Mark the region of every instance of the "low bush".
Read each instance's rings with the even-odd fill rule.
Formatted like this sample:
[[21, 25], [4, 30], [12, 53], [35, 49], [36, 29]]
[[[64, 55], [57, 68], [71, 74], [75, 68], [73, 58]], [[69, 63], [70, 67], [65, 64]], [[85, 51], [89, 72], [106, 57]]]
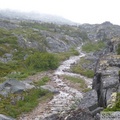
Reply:
[[51, 70], [49, 69], [53, 70], [57, 68], [59, 64], [58, 65], [58, 60], [53, 54], [49, 53], [43, 53], [38, 52], [34, 53], [33, 55], [31, 55], [27, 58], [25, 62], [27, 67], [30, 69], [33, 69], [38, 71]]
[[100, 41], [98, 42], [89, 42], [82, 46], [82, 50], [88, 53], [91, 52], [99, 51], [100, 50], [104, 47], [105, 47], [105, 46], [104, 42]]

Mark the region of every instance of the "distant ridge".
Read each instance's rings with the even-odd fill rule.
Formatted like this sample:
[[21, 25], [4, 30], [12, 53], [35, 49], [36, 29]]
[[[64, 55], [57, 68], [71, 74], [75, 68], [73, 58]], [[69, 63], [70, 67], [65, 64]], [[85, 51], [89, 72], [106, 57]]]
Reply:
[[51, 23], [62, 24], [74, 25], [77, 24], [69, 20], [59, 16], [47, 14], [44, 14], [32, 12], [23, 12], [8, 10], [0, 10], [0, 18], [5, 17], [5, 18], [14, 19], [24, 19], [35, 20], [43, 22], [47, 22]]

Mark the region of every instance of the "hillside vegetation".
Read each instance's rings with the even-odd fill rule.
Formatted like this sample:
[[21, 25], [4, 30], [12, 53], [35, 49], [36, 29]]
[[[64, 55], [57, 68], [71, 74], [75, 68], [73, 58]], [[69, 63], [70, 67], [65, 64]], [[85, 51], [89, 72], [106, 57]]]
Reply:
[[35, 21], [19, 20], [14, 20], [0, 19], [0, 83], [8, 78], [10, 78], [23, 79], [30, 75], [32, 75], [39, 71], [51, 70], [56, 69], [60, 62], [64, 60], [69, 58], [72, 55], [78, 55], [78, 53], [75, 49], [75, 45], [76, 46], [82, 42], [83, 38], [87, 39], [87, 35], [83, 31], [78, 28], [73, 26], [63, 25], [59, 25], [51, 23], [43, 23]]

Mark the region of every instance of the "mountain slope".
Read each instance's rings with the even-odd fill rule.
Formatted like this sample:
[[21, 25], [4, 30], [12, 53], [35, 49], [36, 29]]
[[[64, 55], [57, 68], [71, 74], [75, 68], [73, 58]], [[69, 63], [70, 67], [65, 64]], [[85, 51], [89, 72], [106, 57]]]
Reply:
[[21, 20], [19, 19], [23, 20], [21, 19], [30, 20], [35, 20], [43, 22], [53, 23], [62, 24], [74, 25], [77, 24], [69, 20], [62, 17], [48, 14], [43, 14], [32, 12], [27, 12], [29, 13], [25, 12], [27, 13], [22, 12], [18, 12], [9, 10], [0, 10], [0, 17], [5, 17], [11, 19], [17, 19]]

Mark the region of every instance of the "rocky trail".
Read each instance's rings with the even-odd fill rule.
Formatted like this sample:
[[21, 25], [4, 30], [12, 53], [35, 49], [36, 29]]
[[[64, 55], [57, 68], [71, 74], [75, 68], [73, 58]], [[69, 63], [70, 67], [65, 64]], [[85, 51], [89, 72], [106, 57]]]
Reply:
[[[78, 56], [73, 56], [68, 59], [69, 60], [64, 61], [52, 75], [50, 73], [46, 73], [42, 75], [47, 75], [51, 77], [51, 81], [47, 84], [53, 87], [57, 92], [58, 90], [57, 94], [54, 95], [52, 99], [45, 102], [39, 104], [31, 113], [22, 115], [19, 120], [44, 120], [45, 118], [58, 113], [62, 113], [70, 109], [78, 103], [76, 102], [79, 102], [83, 96], [83, 93], [75, 88], [73, 88], [70, 86], [65, 82], [64, 81], [62, 75], [66, 75], [73, 76], [84, 79], [85, 80], [88, 87], [90, 87], [92, 83], [92, 80], [80, 75], [71, 73], [66, 71], [69, 71], [71, 65], [76, 63], [81, 57], [85, 56], [86, 55], [82, 53]], [[36, 76], [39, 78], [41, 75]]]

